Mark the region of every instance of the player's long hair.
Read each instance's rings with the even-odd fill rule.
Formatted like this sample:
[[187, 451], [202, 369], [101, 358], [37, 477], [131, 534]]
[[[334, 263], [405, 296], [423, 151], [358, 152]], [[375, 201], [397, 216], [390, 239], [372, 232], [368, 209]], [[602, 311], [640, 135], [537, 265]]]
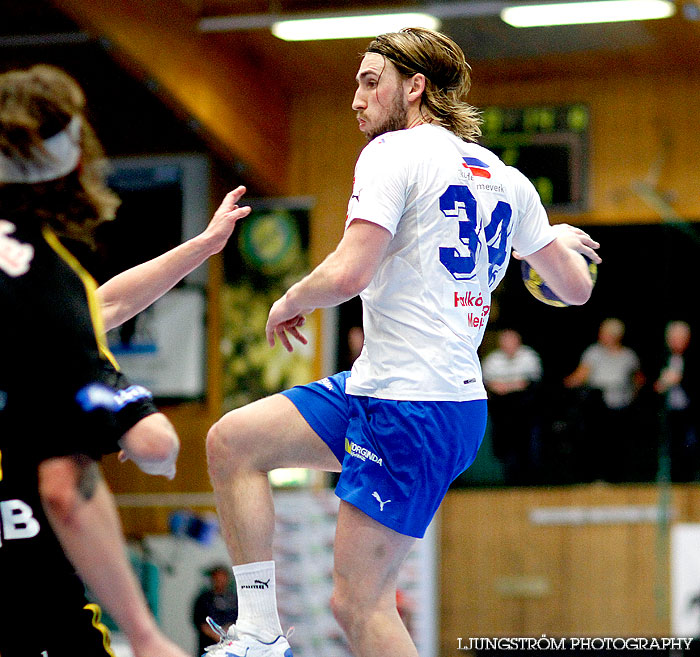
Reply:
[[76, 116], [81, 118], [80, 150], [82, 154], [77, 168], [64, 177], [41, 183], [0, 183], [0, 218], [23, 222], [35, 222], [52, 227], [61, 235], [92, 244], [93, 230], [103, 221], [113, 219], [120, 200], [107, 186], [105, 181], [106, 165], [103, 149], [85, 116], [85, 96], [78, 83], [61, 69], [42, 64], [23, 70], [13, 70], [0, 75], [0, 150], [5, 156], [30, 160], [35, 149], [42, 150], [42, 142], [65, 129], [69, 122]]
[[450, 38], [440, 33], [424, 28], [405, 28], [398, 32], [381, 35], [371, 42], [366, 51], [382, 55], [392, 62], [402, 76], [410, 77], [418, 73], [425, 75], [426, 85], [421, 104], [421, 112], [435, 123], [443, 126], [464, 140], [475, 141], [481, 134], [481, 120], [478, 110], [465, 101], [471, 85], [470, 68], [460, 47]]

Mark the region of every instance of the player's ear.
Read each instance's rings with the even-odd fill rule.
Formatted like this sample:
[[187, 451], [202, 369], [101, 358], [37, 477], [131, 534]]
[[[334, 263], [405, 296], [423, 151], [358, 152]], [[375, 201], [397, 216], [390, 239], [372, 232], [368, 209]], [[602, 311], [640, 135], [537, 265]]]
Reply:
[[407, 92], [409, 101], [418, 101], [425, 90], [426, 83], [426, 79], [424, 75], [420, 73], [416, 73], [407, 80]]

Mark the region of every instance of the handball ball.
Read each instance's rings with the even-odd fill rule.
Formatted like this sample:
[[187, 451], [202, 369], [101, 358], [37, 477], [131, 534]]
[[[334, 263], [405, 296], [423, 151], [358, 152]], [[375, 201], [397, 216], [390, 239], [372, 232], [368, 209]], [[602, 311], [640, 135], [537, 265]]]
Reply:
[[[547, 285], [539, 274], [523, 259], [521, 262], [521, 275], [526, 288], [536, 299], [548, 305], [558, 307], [565, 307], [569, 305], [558, 297]], [[588, 268], [593, 284], [595, 284], [597, 279], [597, 264], [586, 258], [588, 264]]]

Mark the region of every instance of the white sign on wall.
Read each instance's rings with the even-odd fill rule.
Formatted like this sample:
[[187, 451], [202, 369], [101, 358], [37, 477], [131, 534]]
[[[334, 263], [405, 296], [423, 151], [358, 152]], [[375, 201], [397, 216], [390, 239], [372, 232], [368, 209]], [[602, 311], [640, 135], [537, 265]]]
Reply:
[[700, 523], [678, 523], [671, 528], [671, 624], [672, 634], [677, 637], [700, 637]]
[[158, 398], [196, 398], [202, 396], [205, 390], [205, 296], [203, 291], [194, 287], [173, 289], [135, 318], [135, 324], [129, 324], [110, 331], [108, 335], [110, 347], [122, 369], [132, 382], [145, 386]]

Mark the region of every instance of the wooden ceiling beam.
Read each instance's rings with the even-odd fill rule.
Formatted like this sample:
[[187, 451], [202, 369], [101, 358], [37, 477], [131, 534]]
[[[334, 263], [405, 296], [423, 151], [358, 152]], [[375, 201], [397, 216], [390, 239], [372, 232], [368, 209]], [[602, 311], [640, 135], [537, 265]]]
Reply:
[[90, 32], [105, 39], [114, 46], [117, 59], [129, 58], [131, 65], [153, 80], [216, 141], [225, 147], [244, 168], [246, 178], [266, 193], [282, 194], [286, 188], [290, 146], [289, 106], [278, 81], [265, 74], [246, 53], [231, 47], [223, 49], [216, 40], [209, 40], [197, 30], [198, 16], [179, 0], [59, 0], [51, 0], [55, 6]]

